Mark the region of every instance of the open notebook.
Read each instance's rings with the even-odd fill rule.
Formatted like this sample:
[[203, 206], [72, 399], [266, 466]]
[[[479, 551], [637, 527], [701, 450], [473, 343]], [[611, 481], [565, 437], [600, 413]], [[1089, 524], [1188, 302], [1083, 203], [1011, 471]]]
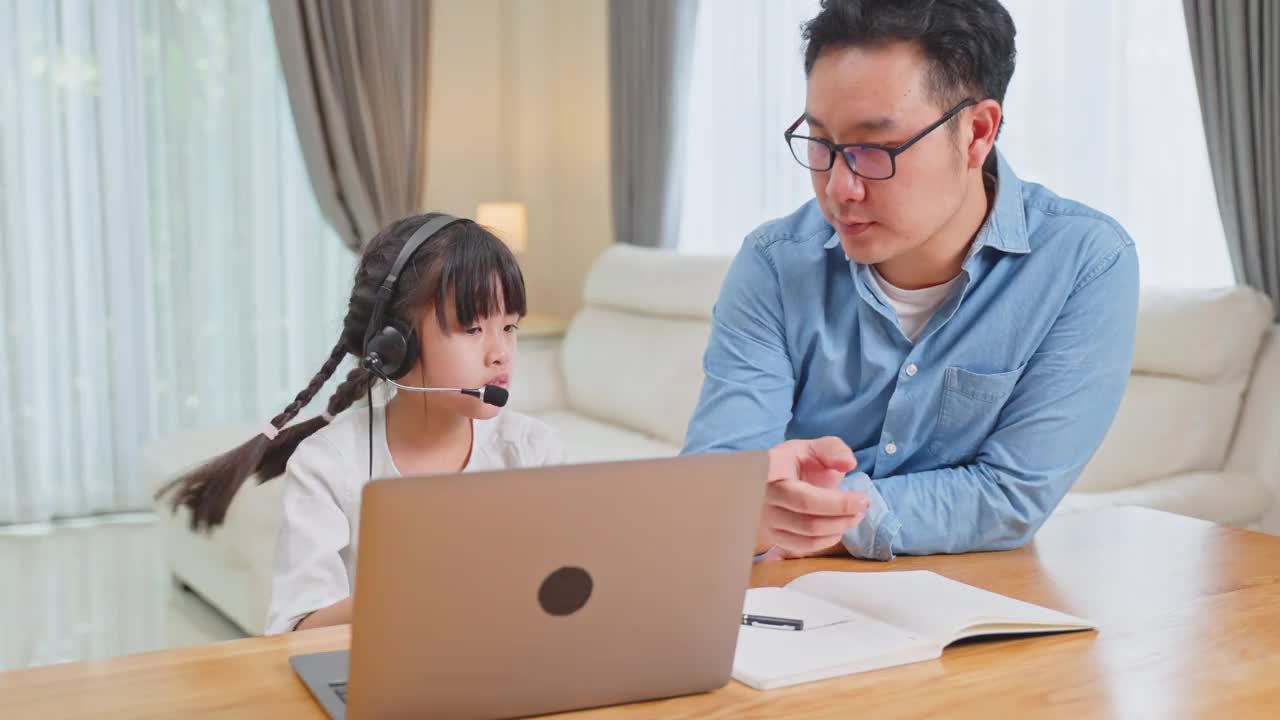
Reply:
[[925, 571], [890, 572], [816, 572], [801, 576], [782, 588], [760, 588], [748, 590], [743, 613], [804, 620], [803, 631], [744, 625], [740, 630], [732, 676], [741, 683], [764, 690], [937, 658], [946, 646], [958, 640], [977, 636], [1075, 631], [1093, 629], [1093, 624], [1080, 618], [996, 594]]

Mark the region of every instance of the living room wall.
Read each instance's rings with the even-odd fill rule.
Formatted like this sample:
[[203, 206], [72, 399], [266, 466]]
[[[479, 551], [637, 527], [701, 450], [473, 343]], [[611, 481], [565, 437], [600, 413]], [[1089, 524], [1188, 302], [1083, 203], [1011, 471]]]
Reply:
[[428, 144], [429, 150], [428, 207], [471, 216], [480, 201], [511, 200], [526, 202], [529, 221], [529, 247], [521, 259], [527, 278], [531, 311], [568, 318], [578, 309], [582, 283], [593, 259], [613, 241], [610, 206], [606, 4], [595, 0], [437, 0], [433, 4]]

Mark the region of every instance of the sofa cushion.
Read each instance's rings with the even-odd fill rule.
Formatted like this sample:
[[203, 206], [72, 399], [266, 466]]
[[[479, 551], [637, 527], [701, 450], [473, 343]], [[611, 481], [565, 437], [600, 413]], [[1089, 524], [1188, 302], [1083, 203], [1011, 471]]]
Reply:
[[1271, 305], [1263, 295], [1245, 287], [1220, 290], [1144, 289], [1141, 296], [1133, 372], [1114, 423], [1099, 450], [1073, 488], [1081, 492], [1104, 492], [1178, 474], [1222, 469], [1233, 438], [1242, 402], [1261, 343], [1271, 323]]
[[586, 306], [607, 307], [630, 313], [708, 321], [733, 257], [723, 255], [709, 256], [691, 255], [618, 244], [611, 247], [596, 260], [584, 285], [583, 299]]
[[1072, 489], [1087, 492], [1103, 492], [1181, 473], [1221, 469], [1234, 431], [1244, 385], [1238, 382], [1227, 385], [1204, 384], [1167, 377], [1139, 374], [1131, 376], [1115, 420], [1099, 450]]
[[727, 256], [694, 256], [618, 244], [605, 252], [594, 265], [584, 288], [584, 309], [576, 315], [563, 342], [562, 355], [568, 408], [576, 413], [678, 446], [682, 444], [702, 384], [702, 357], [709, 334], [711, 311], [732, 258]]
[[680, 445], [667, 443], [659, 439], [604, 423], [571, 411], [556, 411], [536, 414], [537, 418], [545, 422], [558, 432], [566, 447], [567, 461], [573, 464], [675, 456], [679, 451]]
[[576, 315], [564, 341], [562, 355], [569, 408], [575, 412], [619, 427], [655, 437], [670, 445], [681, 446], [702, 384], [702, 357], [710, 332], [709, 321], [676, 317], [660, 317], [624, 311], [609, 307], [587, 306]]
[[1216, 289], [1144, 288], [1141, 294], [1134, 362], [1134, 373], [1174, 377], [1199, 383], [1216, 384], [1221, 383], [1234, 384], [1248, 379], [1263, 335], [1272, 323], [1273, 311], [1270, 301], [1261, 293], [1246, 286]]

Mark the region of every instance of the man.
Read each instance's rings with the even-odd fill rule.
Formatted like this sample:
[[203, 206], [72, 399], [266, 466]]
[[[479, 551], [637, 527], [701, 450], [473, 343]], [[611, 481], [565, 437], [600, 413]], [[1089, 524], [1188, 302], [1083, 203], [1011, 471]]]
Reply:
[[[786, 133], [793, 156], [811, 172], [815, 198], [791, 215], [765, 224], [748, 236], [722, 287], [704, 360], [705, 383], [686, 438], [685, 453], [771, 447], [771, 475], [756, 552], [782, 558], [839, 553], [887, 561], [896, 553], [925, 554], [1010, 549], [1028, 542], [1100, 445], [1116, 411], [1130, 371], [1137, 311], [1138, 269], [1134, 245], [1122, 228], [1108, 216], [1019, 179], [995, 149], [1005, 91], [1015, 66], [1014, 25], [997, 0], [828, 0], [805, 27], [807, 88], [805, 112]], [[1077, 147], [1071, 152], [1101, 154], [1102, 147]]]

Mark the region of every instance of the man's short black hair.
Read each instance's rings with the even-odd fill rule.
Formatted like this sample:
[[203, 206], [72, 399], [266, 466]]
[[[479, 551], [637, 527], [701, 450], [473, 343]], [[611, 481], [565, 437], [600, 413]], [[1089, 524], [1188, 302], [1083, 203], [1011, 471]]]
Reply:
[[810, 74], [823, 50], [847, 47], [870, 47], [896, 41], [914, 42], [919, 46], [929, 64], [929, 88], [944, 110], [967, 98], [978, 100], [989, 98], [1002, 103], [1015, 66], [1015, 26], [1007, 10], [996, 0], [822, 0], [820, 12], [803, 26], [806, 75]]

